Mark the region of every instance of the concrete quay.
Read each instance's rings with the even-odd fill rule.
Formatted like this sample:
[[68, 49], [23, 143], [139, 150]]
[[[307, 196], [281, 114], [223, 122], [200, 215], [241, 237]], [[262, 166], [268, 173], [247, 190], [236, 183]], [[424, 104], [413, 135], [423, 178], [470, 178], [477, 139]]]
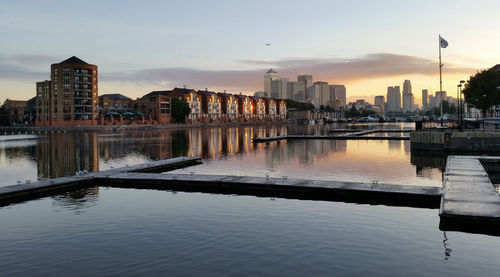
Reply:
[[430, 151], [439, 151], [460, 153], [461, 152], [480, 152], [484, 153], [499, 152], [500, 146], [500, 132], [491, 132], [467, 131], [449, 130], [445, 129], [437, 131], [436, 130], [418, 131], [412, 132], [410, 135], [411, 148], [415, 150]]
[[0, 205], [18, 202], [31, 199], [34, 199], [56, 193], [75, 189], [83, 187], [94, 186], [99, 186], [99, 178], [105, 179], [114, 174], [119, 174], [123, 172], [162, 172], [198, 164], [202, 162], [200, 157], [179, 157], [177, 158], [158, 161], [104, 171], [87, 173], [74, 176], [57, 178], [22, 184], [13, 185], [4, 187], [0, 187]]
[[436, 187], [354, 182], [312, 180], [288, 178], [251, 177], [243, 176], [219, 175], [177, 174], [163, 174], [131, 173], [123, 172], [102, 180], [101, 184], [106, 186], [121, 187], [128, 187], [140, 189], [153, 189], [231, 194], [237, 194], [298, 199], [337, 201], [374, 204], [381, 204], [393, 206], [405, 206], [427, 208], [438, 208], [441, 195], [441, 188]]
[[441, 201], [440, 210], [439, 214], [441, 219], [440, 228], [447, 230], [474, 230], [474, 232], [485, 233], [500, 234], [500, 197], [498, 193], [495, 189], [482, 163], [483, 162], [496, 163], [500, 163], [500, 157], [476, 156], [448, 156], [443, 185], [443, 195]]
[[[491, 176], [500, 176], [500, 157], [476, 156], [448, 156], [444, 177], [443, 188], [393, 184], [313, 180], [286, 178], [255, 177], [224, 175], [175, 174], [164, 171], [202, 163], [200, 158], [182, 157], [103, 171], [85, 174], [5, 187], [0, 187], [0, 205], [6, 205], [70, 190], [92, 186], [103, 186], [146, 189], [171, 190], [177, 191], [251, 195], [267, 197], [280, 197], [298, 199], [321, 200], [429, 208], [439, 208], [440, 226], [441, 230], [452, 230], [500, 235], [500, 197], [490, 180]], [[489, 173], [484, 167], [488, 163]]]

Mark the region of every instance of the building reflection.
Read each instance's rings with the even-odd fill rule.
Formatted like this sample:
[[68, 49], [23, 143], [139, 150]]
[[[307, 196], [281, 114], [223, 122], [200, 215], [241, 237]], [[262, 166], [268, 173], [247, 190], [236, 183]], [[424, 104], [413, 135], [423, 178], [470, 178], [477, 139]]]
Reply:
[[75, 172], [87, 170], [88, 171], [99, 171], [98, 141], [96, 133], [73, 133], [71, 134], [49, 134], [39, 138], [36, 148], [37, 172], [39, 178], [52, 178], [75, 175]]
[[80, 189], [68, 192], [51, 197], [53, 201], [53, 206], [73, 211], [77, 214], [81, 214], [84, 210], [97, 204], [99, 193], [99, 187], [95, 186], [95, 187]]

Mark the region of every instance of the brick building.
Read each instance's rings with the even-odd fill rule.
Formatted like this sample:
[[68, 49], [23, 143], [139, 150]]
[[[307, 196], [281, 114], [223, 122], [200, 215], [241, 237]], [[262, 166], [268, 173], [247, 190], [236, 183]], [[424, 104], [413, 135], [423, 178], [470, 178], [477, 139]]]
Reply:
[[51, 76], [50, 81], [48, 80], [36, 83], [37, 103], [37, 113], [36, 126], [63, 126], [94, 125], [98, 125], [98, 79], [97, 66], [85, 62], [74, 56], [66, 60], [51, 65]]

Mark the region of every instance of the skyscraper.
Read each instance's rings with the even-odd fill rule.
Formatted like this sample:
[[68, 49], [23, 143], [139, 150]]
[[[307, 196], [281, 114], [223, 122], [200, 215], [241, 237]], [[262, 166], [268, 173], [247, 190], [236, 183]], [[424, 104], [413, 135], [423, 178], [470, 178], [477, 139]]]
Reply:
[[305, 96], [305, 84], [300, 82], [288, 82], [287, 85], [287, 98], [299, 101], [303, 101]]
[[323, 82], [317, 81], [319, 82], [314, 82], [315, 90], [315, 97], [318, 99], [319, 105], [326, 105], [329, 100], [330, 102], [330, 90], [329, 86], [327, 82]]
[[414, 103], [411, 84], [410, 80], [405, 80], [403, 84], [403, 112], [412, 112], [413, 110]]
[[399, 86], [396, 86], [392, 87], [388, 87], [387, 96], [387, 112], [401, 112], [401, 97], [400, 88]]
[[404, 93], [403, 96], [403, 112], [412, 112], [414, 107], [414, 103], [413, 94], [411, 93]]
[[405, 80], [403, 86], [403, 94], [407, 94], [412, 93], [412, 88], [410, 80]]
[[381, 106], [383, 107], [385, 101], [385, 97], [382, 95], [378, 96], [375, 96], [374, 101], [374, 105]]
[[422, 110], [427, 110], [428, 102], [428, 91], [427, 89], [423, 89], [422, 92]]
[[272, 69], [268, 70], [264, 76], [264, 91], [267, 92], [267, 95], [271, 95], [271, 82], [274, 80], [279, 80], [280, 78], [277, 72]]
[[51, 81], [36, 82], [37, 90], [37, 108], [38, 114], [36, 124], [38, 126], [63, 126], [86, 125], [97, 125], [98, 121], [98, 79], [97, 66], [85, 62], [74, 56], [59, 63], [51, 64]]
[[346, 89], [344, 85], [337, 85], [333, 84], [335, 85], [330, 85], [330, 100], [332, 100], [336, 99], [341, 100], [342, 104], [345, 105], [346, 103]]
[[313, 85], [312, 78], [313, 78], [312, 75], [299, 75], [297, 78], [297, 82], [304, 83], [305, 85], [305, 89], [306, 93], [305, 97], [308, 98], [309, 98], [309, 95], [307, 93], [308, 89]]

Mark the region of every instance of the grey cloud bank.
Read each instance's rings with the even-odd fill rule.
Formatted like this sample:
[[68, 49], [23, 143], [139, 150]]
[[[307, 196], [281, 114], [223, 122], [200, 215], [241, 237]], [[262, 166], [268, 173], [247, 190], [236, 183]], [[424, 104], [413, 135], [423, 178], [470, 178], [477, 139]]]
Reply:
[[[244, 60], [239, 62], [245, 65], [255, 67], [254, 69], [244, 70], [206, 70], [178, 67], [170, 67], [138, 70], [126, 73], [111, 73], [100, 71], [100, 82], [149, 82], [153, 83], [166, 82], [174, 86], [186, 86], [195, 88], [214, 87], [223, 87], [228, 89], [251, 90], [261, 87], [263, 75], [270, 67], [275, 68], [281, 75], [292, 79], [301, 74], [312, 74], [315, 80], [333, 80], [340, 83], [361, 80], [382, 78], [394, 76], [418, 74], [423, 75], [437, 75], [438, 62], [430, 59], [412, 56], [387, 53], [375, 53], [360, 58], [344, 59], [290, 59], [271, 61]], [[17, 79], [37, 81], [48, 78], [49, 74], [49, 65], [60, 60], [59, 58], [39, 55], [20, 55], [11, 57], [0, 57], [0, 79]], [[444, 73], [464, 73], [471, 74], [475, 72], [477, 68], [461, 67], [450, 64], [445, 64]], [[40, 64], [44, 64], [47, 69], [42, 71], [38, 70]], [[99, 66], [99, 62], [93, 62]]]

